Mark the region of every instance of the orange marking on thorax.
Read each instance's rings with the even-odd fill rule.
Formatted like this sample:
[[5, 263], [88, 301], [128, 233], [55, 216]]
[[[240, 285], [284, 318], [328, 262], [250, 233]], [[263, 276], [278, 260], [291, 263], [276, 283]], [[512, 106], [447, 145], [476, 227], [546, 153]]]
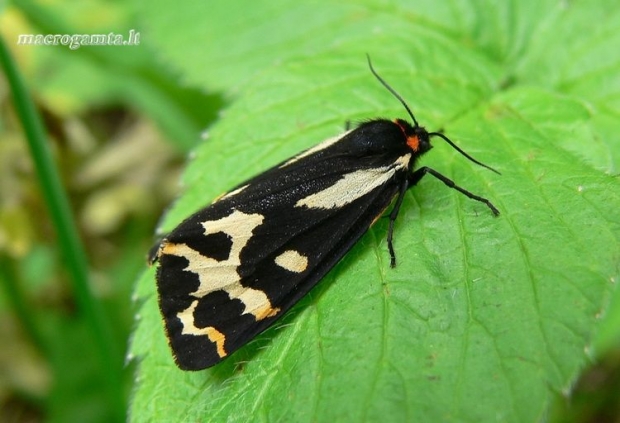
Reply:
[[407, 138], [406, 144], [415, 152], [418, 151], [419, 145], [419, 140], [418, 136], [415, 135], [407, 137]]
[[406, 142], [408, 146], [413, 150], [411, 151], [417, 152], [419, 148], [419, 139], [417, 135], [407, 135], [405, 128], [402, 127], [398, 121], [399, 120], [394, 120], [394, 124], [395, 122], [399, 127], [403, 133], [403, 134], [406, 138]]

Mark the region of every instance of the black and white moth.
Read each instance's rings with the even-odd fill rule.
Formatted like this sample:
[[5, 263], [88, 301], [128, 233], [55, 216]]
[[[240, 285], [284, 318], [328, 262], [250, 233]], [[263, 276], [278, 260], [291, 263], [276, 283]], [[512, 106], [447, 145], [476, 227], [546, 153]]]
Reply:
[[387, 243], [392, 267], [396, 262], [392, 239], [394, 225], [406, 191], [429, 174], [468, 197], [487, 205], [496, 216], [500, 213], [491, 202], [458, 186], [451, 180], [429, 167], [414, 168], [418, 158], [431, 149], [430, 137], [440, 137], [471, 161], [498, 173], [493, 169], [472, 158], [440, 132], [429, 132], [420, 126], [405, 101], [377, 74], [368, 58], [370, 71], [403, 105], [413, 121], [376, 119], [365, 122], [341, 135], [327, 140], [244, 182], [185, 220], [154, 247], [151, 262], [159, 261], [157, 276], [159, 303], [170, 345], [177, 365], [183, 370], [198, 370], [215, 365], [269, 327], [319, 282], [393, 202], [387, 235]]

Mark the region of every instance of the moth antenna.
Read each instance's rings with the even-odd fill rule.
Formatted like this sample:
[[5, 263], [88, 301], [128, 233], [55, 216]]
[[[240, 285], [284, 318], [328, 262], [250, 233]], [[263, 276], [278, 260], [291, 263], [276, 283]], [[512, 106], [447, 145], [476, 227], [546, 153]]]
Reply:
[[499, 175], [501, 175], [501, 173], [495, 169], [475, 159], [459, 147], [446, 136], [439, 132], [433, 132], [428, 134], [430, 136], [437, 136], [441, 138], [445, 141], [461, 154], [471, 161], [477, 164], [494, 172]]
[[412, 119], [415, 127], [419, 127], [418, 123], [411, 110], [407, 104], [401, 96], [376, 72], [372, 65], [370, 57], [368, 54], [366, 54], [368, 62], [369, 67], [374, 76], [376, 77], [383, 86], [397, 98], [407, 111], [409, 115]]
[[[380, 76], [378, 74], [373, 67], [371, 61], [369, 54], [366, 54], [369, 67], [373, 74], [385, 88], [397, 98], [407, 111], [409, 115], [412, 119], [415, 127], [419, 127], [419, 125], [411, 110], [408, 105], [402, 97]], [[475, 159], [459, 147], [447, 137], [441, 133], [437, 132], [427, 134], [430, 136], [438, 136], [444, 140], [461, 154], [471, 161], [500, 175], [502, 174], [495, 169]]]

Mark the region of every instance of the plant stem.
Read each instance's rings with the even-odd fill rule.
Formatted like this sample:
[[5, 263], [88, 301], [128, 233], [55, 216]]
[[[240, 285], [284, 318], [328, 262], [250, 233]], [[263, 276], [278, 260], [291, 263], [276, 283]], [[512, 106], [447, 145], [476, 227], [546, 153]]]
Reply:
[[124, 421], [125, 409], [121, 377], [122, 362], [115, 350], [115, 343], [100, 303], [95, 299], [89, 284], [88, 264], [85, 251], [80, 240], [68, 199], [62, 185], [58, 170], [57, 171], [43, 125], [28, 94], [24, 82], [1, 36], [0, 38], [0, 63], [6, 75], [13, 97], [15, 109], [23, 127], [45, 201], [57, 234], [60, 250], [69, 275], [79, 311], [87, 322], [99, 355], [101, 377], [105, 382], [110, 409], [114, 414], [117, 421]]

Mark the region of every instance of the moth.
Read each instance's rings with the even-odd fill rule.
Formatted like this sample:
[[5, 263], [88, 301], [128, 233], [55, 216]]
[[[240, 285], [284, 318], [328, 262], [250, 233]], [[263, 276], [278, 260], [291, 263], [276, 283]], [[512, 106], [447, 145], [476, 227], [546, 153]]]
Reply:
[[414, 168], [418, 159], [431, 149], [431, 138], [436, 137], [445, 141], [469, 160], [494, 172], [500, 173], [473, 158], [440, 132], [429, 132], [419, 125], [406, 101], [377, 74], [368, 56], [368, 64], [373, 75], [404, 107], [412, 121], [375, 119], [364, 122], [340, 135], [318, 144], [242, 183], [183, 221], [152, 249], [151, 263], [160, 262], [156, 274], [159, 303], [168, 339], [177, 365], [183, 370], [199, 370], [217, 364], [270, 326], [316, 285], [390, 206], [387, 244], [392, 268], [397, 263], [393, 243], [394, 225], [407, 190], [414, 186], [426, 175], [431, 175], [469, 198], [484, 203], [495, 216], [500, 212], [491, 202], [460, 187], [447, 177], [429, 167]]

